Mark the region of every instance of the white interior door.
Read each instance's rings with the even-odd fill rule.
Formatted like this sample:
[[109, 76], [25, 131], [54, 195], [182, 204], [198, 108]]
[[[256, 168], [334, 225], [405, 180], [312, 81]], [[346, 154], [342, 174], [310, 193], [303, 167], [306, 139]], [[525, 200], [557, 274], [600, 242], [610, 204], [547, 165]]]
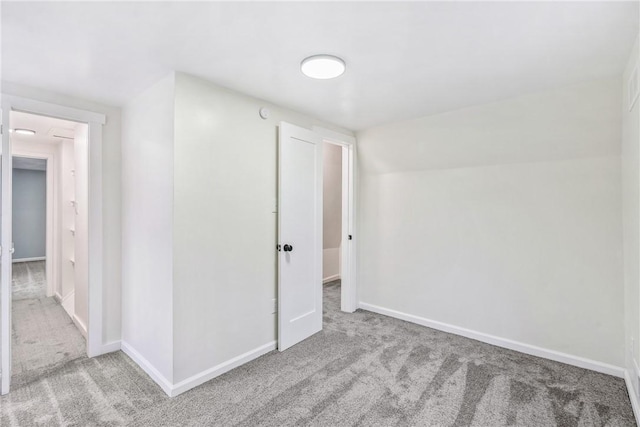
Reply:
[[278, 349], [282, 351], [318, 332], [322, 329], [322, 160], [322, 141], [320, 136], [309, 130], [281, 122], [279, 132], [278, 235]]
[[2, 141], [0, 155], [0, 177], [1, 181], [0, 186], [0, 245], [1, 249], [0, 256], [0, 333], [1, 337], [0, 344], [0, 393], [5, 395], [9, 392], [11, 373], [11, 283], [12, 255], [13, 251], [11, 221], [12, 183], [12, 159], [9, 132], [9, 108], [3, 107], [1, 111], [2, 121]]

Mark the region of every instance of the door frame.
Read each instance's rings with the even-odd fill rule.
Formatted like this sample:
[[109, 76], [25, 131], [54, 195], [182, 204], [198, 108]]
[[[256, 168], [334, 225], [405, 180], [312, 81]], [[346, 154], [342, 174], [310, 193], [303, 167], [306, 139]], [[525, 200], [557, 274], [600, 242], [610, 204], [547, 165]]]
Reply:
[[[88, 130], [88, 251], [88, 314], [87, 337], [87, 356], [92, 357], [104, 353], [102, 344], [103, 330], [103, 264], [102, 175], [102, 127], [106, 122], [106, 116], [102, 114], [16, 96], [2, 94], [2, 121], [3, 125], [2, 140], [2, 153], [11, 153], [11, 144], [9, 135], [10, 117], [11, 110], [57, 118], [88, 124]], [[0, 370], [0, 394], [5, 394], [9, 392], [11, 373], [11, 281], [10, 275], [11, 267], [11, 255], [8, 250], [2, 252], [2, 282], [0, 286], [0, 353], [1, 359]], [[2, 247], [11, 247], [11, 201], [2, 204]], [[3, 171], [12, 169], [12, 154], [2, 157]], [[3, 194], [11, 194], [11, 179], [2, 181]]]
[[[328, 143], [342, 147], [342, 226], [340, 271], [341, 279], [341, 311], [352, 313], [358, 309], [357, 286], [357, 247], [356, 212], [357, 170], [357, 161], [356, 138], [314, 125], [311, 130], [321, 136], [324, 143]], [[348, 240], [350, 235], [352, 239]]]
[[58, 222], [57, 207], [57, 184], [56, 156], [54, 152], [37, 151], [17, 146], [11, 146], [11, 155], [16, 157], [46, 160], [47, 165], [46, 174], [46, 249], [45, 257], [46, 273], [46, 296], [50, 297], [54, 296], [58, 289], [58, 261], [59, 253], [55, 250], [54, 246], [60, 237], [60, 231], [57, 226]]
[[2, 103], [2, 159], [1, 212], [2, 212], [0, 226], [2, 230], [0, 246], [2, 249], [0, 253], [1, 260], [0, 273], [0, 394], [6, 394], [9, 390], [11, 371], [11, 303], [12, 255], [11, 251], [12, 245], [12, 198], [6, 195], [12, 195], [12, 160], [9, 133], [9, 122], [10, 110]]

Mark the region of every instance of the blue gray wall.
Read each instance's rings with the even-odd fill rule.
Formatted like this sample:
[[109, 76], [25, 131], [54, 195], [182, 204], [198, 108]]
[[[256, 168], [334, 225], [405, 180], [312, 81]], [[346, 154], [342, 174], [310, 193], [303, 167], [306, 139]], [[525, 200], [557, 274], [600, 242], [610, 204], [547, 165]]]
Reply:
[[13, 237], [15, 248], [14, 259], [44, 257], [46, 253], [46, 172], [41, 170], [13, 169]]

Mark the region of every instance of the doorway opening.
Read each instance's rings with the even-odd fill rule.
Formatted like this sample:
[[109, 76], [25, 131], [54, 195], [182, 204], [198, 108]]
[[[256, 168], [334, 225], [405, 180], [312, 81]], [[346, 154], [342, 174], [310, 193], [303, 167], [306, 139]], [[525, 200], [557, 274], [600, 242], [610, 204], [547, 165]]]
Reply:
[[[106, 115], [93, 112], [12, 95], [2, 94], [0, 131], [2, 138], [0, 157], [0, 187], [0, 250], [0, 277], [0, 394], [9, 394], [12, 377], [12, 289], [13, 229], [12, 194], [12, 156], [36, 157], [40, 155], [28, 150], [23, 154], [12, 148], [13, 139], [21, 133], [8, 131], [16, 126], [11, 117], [21, 112], [34, 117], [65, 121], [77, 125], [74, 141], [74, 158], [84, 159], [73, 172], [77, 184], [74, 205], [76, 212], [75, 228], [66, 230], [75, 236], [75, 247], [74, 258], [66, 260], [74, 265], [74, 324], [86, 332], [86, 355], [92, 357], [112, 351], [120, 346], [118, 342], [105, 343], [103, 335], [103, 272], [102, 157], [102, 128], [106, 121]], [[64, 261], [48, 246], [46, 264], [47, 283], [53, 283], [54, 291], [62, 286], [60, 267]], [[51, 161], [56, 153], [47, 153], [47, 177], [56, 168], [55, 176], [59, 176], [58, 161]], [[64, 231], [60, 221], [54, 221], [54, 226], [46, 228], [54, 233]], [[48, 207], [58, 203], [58, 197], [55, 197]], [[52, 269], [47, 265], [55, 258]], [[39, 144], [50, 149], [51, 145]]]
[[323, 267], [322, 279], [324, 299], [330, 304], [337, 304], [337, 309], [343, 312], [352, 313], [358, 308], [356, 263], [357, 231], [355, 227], [356, 207], [356, 144], [355, 138], [320, 127], [313, 126], [312, 131], [321, 137], [323, 148]]
[[343, 238], [342, 219], [343, 185], [342, 181], [343, 153], [344, 147], [330, 142], [323, 142], [323, 258], [322, 273], [324, 314], [325, 318], [332, 316], [341, 310], [341, 281], [342, 275], [341, 266], [342, 262], [341, 257]]
[[86, 205], [87, 201], [88, 124], [80, 123], [17, 111], [10, 111], [10, 136], [12, 160], [12, 227], [13, 249], [11, 291], [11, 322], [12, 326], [11, 349], [11, 380], [13, 384], [26, 383], [73, 360], [86, 355], [87, 318], [86, 287], [87, 257]]
[[47, 187], [46, 177], [47, 163], [46, 159], [13, 156], [13, 163], [13, 232], [14, 242], [12, 292], [13, 301], [28, 299], [38, 299], [47, 297], [46, 256], [46, 231], [47, 199], [46, 195]]
[[[356, 252], [355, 217], [355, 138], [315, 126], [310, 130], [281, 121], [279, 128], [278, 145], [278, 240], [277, 245], [278, 259], [278, 339], [277, 348], [282, 351], [322, 330], [324, 321], [329, 319], [330, 313], [323, 306], [324, 281], [334, 301], [331, 314], [342, 312], [353, 312], [357, 309], [355, 256]], [[333, 210], [327, 222], [337, 222], [341, 225], [332, 230], [327, 229], [327, 242], [324, 246], [323, 214], [324, 188], [323, 174], [324, 166], [323, 155], [325, 143], [337, 146], [337, 152], [331, 151], [326, 155], [334, 161], [327, 163], [327, 168], [340, 169], [340, 174], [330, 174], [326, 179], [335, 181], [341, 188], [340, 194], [332, 194], [332, 202], [327, 201], [328, 209]], [[327, 258], [323, 264], [323, 251]], [[336, 197], [341, 202], [335, 203]]]

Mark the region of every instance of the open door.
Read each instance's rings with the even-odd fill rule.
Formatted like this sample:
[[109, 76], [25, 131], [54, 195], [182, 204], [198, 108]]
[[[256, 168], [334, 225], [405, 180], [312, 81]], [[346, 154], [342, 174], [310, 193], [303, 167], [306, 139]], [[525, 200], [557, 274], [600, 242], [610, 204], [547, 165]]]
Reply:
[[311, 131], [281, 121], [279, 131], [279, 141], [278, 222], [278, 349], [282, 351], [322, 330], [322, 138]]
[[0, 347], [0, 393], [4, 395], [9, 392], [11, 373], [11, 283], [12, 255], [13, 251], [11, 221], [12, 183], [12, 160], [9, 129], [9, 109], [3, 106], [1, 111], [2, 123], [2, 141], [0, 155], [0, 180], [0, 266], [0, 330], [1, 334]]

